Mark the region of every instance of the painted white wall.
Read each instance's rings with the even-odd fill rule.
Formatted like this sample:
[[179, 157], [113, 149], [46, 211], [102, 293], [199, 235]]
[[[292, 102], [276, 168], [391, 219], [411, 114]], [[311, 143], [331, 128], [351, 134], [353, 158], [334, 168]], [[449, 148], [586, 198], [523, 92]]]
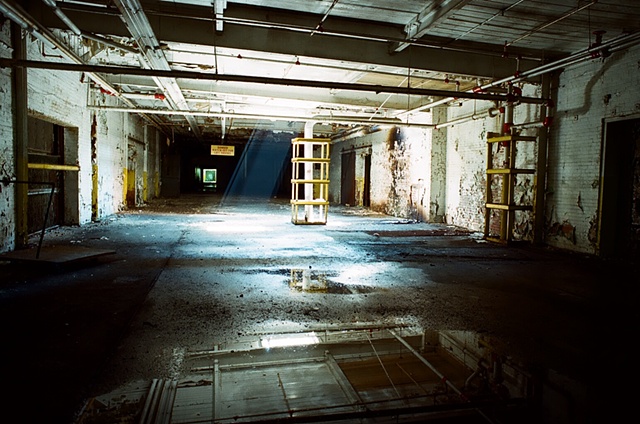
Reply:
[[330, 201], [340, 203], [341, 173], [342, 152], [354, 150], [356, 157], [356, 181], [364, 176], [363, 155], [369, 151], [372, 157], [371, 170], [370, 193], [371, 209], [395, 216], [409, 218], [420, 218], [418, 208], [423, 208], [428, 212], [430, 201], [431, 171], [431, 131], [427, 128], [384, 128], [372, 133], [357, 133], [333, 144], [332, 150], [330, 174]]
[[[128, 143], [134, 143], [140, 151], [138, 161], [140, 166], [139, 179], [142, 187], [143, 169], [146, 161], [148, 174], [152, 176], [160, 174], [158, 132], [137, 115], [100, 111], [92, 111], [86, 108], [90, 79], [77, 72], [53, 71], [42, 69], [28, 69], [28, 115], [65, 127], [65, 163], [80, 166], [79, 172], [65, 171], [65, 192], [68, 197], [65, 203], [66, 223], [84, 225], [92, 220], [92, 189], [91, 126], [95, 115], [96, 121], [96, 136], [98, 175], [98, 219], [111, 215], [123, 209], [125, 203], [124, 194], [124, 172], [127, 165]], [[14, 161], [13, 124], [11, 90], [11, 69], [2, 68], [0, 74], [0, 177], [15, 178]], [[15, 250], [15, 197], [13, 187], [0, 185], [0, 252]], [[27, 49], [29, 59], [40, 60], [44, 53], [50, 61], [60, 61], [58, 51], [45, 47], [43, 51], [42, 43], [28, 36]], [[11, 57], [9, 25], [3, 25], [0, 29], [0, 57]], [[96, 98], [99, 104], [110, 106], [119, 105], [115, 97], [97, 93]], [[144, 147], [148, 140], [153, 140], [153, 156], [145, 157], [151, 149]], [[68, 182], [78, 189], [72, 191], [67, 186]], [[75, 41], [67, 39], [72, 45]]]
[[557, 89], [557, 105], [549, 143], [548, 193], [546, 203], [546, 243], [552, 246], [587, 253], [595, 253], [597, 231], [602, 139], [605, 120], [627, 116], [640, 116], [640, 46], [637, 45], [624, 52], [615, 53], [606, 59], [594, 59], [565, 69], [559, 77]]
[[[487, 132], [498, 132], [500, 128], [500, 118], [496, 117], [469, 121], [464, 123], [435, 130], [436, 131], [446, 131], [447, 136], [446, 155], [446, 196], [445, 221], [450, 224], [464, 227], [477, 231], [484, 230], [484, 213], [486, 174], [486, 153], [487, 147], [486, 138]], [[464, 101], [458, 105], [449, 108], [447, 112], [447, 121], [473, 115], [495, 106], [493, 102], [477, 101]]]
[[431, 129], [410, 127], [397, 129], [395, 147], [389, 152], [392, 184], [390, 188], [389, 201], [387, 212], [397, 216], [423, 220], [421, 210], [428, 211], [430, 202], [431, 166]]
[[[478, 117], [462, 123], [434, 130], [447, 132], [446, 161], [446, 222], [451, 224], [468, 228], [475, 231], [484, 231], [487, 175], [487, 143], [488, 133], [500, 133], [502, 129], [502, 114], [491, 117], [486, 113], [489, 109], [501, 106], [491, 101], [466, 100], [447, 109], [447, 121], [474, 116]], [[537, 151], [537, 144], [533, 142], [517, 142], [516, 168], [535, 168]], [[516, 181], [515, 194], [516, 204], [531, 204], [533, 192], [534, 179], [528, 175], [518, 175]], [[540, 121], [540, 109], [539, 105], [517, 104], [514, 108], [514, 125]], [[514, 232], [514, 238], [532, 239], [533, 221], [532, 212], [516, 212], [516, 222]], [[540, 86], [532, 84], [519, 84], [524, 96], [540, 97]], [[522, 136], [536, 135], [537, 129], [526, 129], [521, 131]], [[501, 181], [496, 179], [493, 186], [500, 185]], [[503, 149], [495, 154], [502, 154]]]
[[[127, 115], [122, 113], [102, 111], [96, 111], [97, 129], [97, 155], [99, 196], [97, 201], [98, 205], [98, 219], [103, 218], [124, 209], [124, 171], [127, 165], [127, 145], [124, 130]], [[116, 105], [116, 100], [109, 95], [101, 95], [100, 105]]]
[[[43, 120], [74, 129], [74, 135], [77, 134], [77, 146], [65, 145], [65, 153], [72, 152], [72, 157], [65, 157], [66, 164], [76, 164], [80, 166], [78, 174], [70, 177], [77, 180], [77, 192], [66, 192], [65, 196], [69, 197], [70, 203], [78, 205], [72, 211], [65, 210], [72, 215], [66, 217], [67, 223], [78, 224], [89, 222], [91, 218], [91, 188], [90, 125], [89, 114], [85, 107], [87, 96], [88, 85], [82, 82], [83, 75], [78, 72], [52, 72], [48, 70], [30, 68], [27, 73], [28, 98], [27, 102], [29, 115]], [[65, 60], [59, 57], [59, 52], [47, 46], [43, 46], [42, 42], [32, 39], [27, 44], [27, 58], [33, 60], [41, 60], [45, 54], [47, 60], [59, 62]], [[69, 144], [76, 140], [64, 140]], [[78, 197], [71, 200], [71, 196]]]
[[[12, 85], [11, 70], [7, 68], [0, 68], [0, 179], [15, 179], [15, 166], [13, 125], [12, 112]], [[15, 193], [13, 184], [5, 185], [0, 182], [0, 253], [15, 249], [15, 214], [14, 203]], [[11, 58], [12, 53], [9, 21], [5, 21], [0, 27], [0, 58]]]

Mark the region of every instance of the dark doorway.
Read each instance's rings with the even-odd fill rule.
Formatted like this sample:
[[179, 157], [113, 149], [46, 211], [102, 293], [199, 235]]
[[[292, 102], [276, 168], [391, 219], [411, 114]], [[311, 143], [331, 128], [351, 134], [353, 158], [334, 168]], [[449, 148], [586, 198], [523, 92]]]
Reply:
[[169, 153], [164, 156], [162, 162], [162, 174], [161, 197], [178, 197], [180, 194], [181, 168], [181, 158], [179, 154]]
[[341, 204], [355, 206], [355, 152], [350, 151], [348, 152], [343, 152], [341, 162]]
[[605, 142], [603, 152], [599, 245], [600, 255], [607, 257], [637, 257], [640, 251], [640, 118], [606, 123]]
[[370, 194], [370, 189], [371, 183], [370, 185], [371, 173], [371, 154], [364, 155], [364, 176], [363, 199], [363, 207], [371, 207]]
[[[55, 169], [55, 165], [64, 165], [64, 127], [36, 118], [28, 117], [28, 148], [30, 169], [28, 175], [29, 182], [27, 221], [28, 233], [40, 231], [43, 227], [50, 228], [64, 223], [64, 180], [63, 172]], [[50, 206], [49, 201], [51, 194], [51, 183], [56, 184]]]

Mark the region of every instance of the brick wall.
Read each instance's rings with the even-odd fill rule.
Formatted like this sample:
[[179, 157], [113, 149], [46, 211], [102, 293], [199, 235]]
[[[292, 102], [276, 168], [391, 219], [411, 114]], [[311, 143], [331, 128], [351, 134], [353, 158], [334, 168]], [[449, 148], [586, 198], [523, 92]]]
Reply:
[[550, 135], [549, 150], [548, 193], [546, 201], [546, 243], [553, 246], [588, 253], [596, 252], [602, 137], [605, 120], [640, 114], [640, 47], [636, 45], [625, 52], [616, 53], [605, 59], [594, 59], [565, 69], [560, 75], [554, 93], [557, 97], [557, 107]]
[[[160, 171], [157, 156], [157, 129], [148, 127], [145, 131], [146, 123], [138, 115], [88, 110], [86, 106], [90, 80], [79, 72], [51, 71], [44, 69], [28, 69], [28, 112], [30, 116], [65, 127], [65, 163], [79, 165], [79, 172], [67, 175], [65, 183], [65, 208], [66, 224], [84, 224], [92, 220], [93, 165], [97, 165], [98, 177], [97, 219], [103, 218], [121, 210], [124, 204], [124, 171], [127, 165], [129, 139], [134, 144], [147, 144], [148, 139], [154, 142], [152, 160], [140, 156], [139, 163], [147, 162], [147, 175], [158, 180]], [[0, 69], [0, 177], [15, 177], [13, 170], [13, 118], [11, 112], [11, 74], [9, 69]], [[15, 249], [15, 207], [13, 187], [0, 187], [0, 252]], [[28, 37], [27, 50], [29, 59], [41, 60], [45, 54], [47, 61], [60, 61], [59, 52], [48, 47], [43, 48], [42, 43]], [[0, 56], [11, 57], [9, 25], [5, 22], [0, 29]], [[98, 93], [97, 98], [99, 104], [110, 106], [119, 105], [114, 97]], [[65, 41], [79, 48], [83, 48], [73, 37], [65, 34]], [[140, 147], [141, 156], [147, 155], [150, 149]], [[142, 168], [139, 174], [141, 183], [144, 175]], [[72, 183], [74, 187], [67, 187], [67, 180]]]
[[[499, 107], [494, 102], [467, 100], [454, 105], [447, 110], [446, 121], [475, 116], [475, 118], [458, 124], [434, 130], [436, 132], [446, 132], [446, 222], [478, 231], [484, 231], [485, 218], [487, 153], [487, 136], [488, 132], [501, 133], [501, 114], [490, 116], [486, 113], [489, 109]], [[531, 176], [519, 175], [516, 179], [514, 200], [516, 204], [528, 204], [532, 201], [534, 180]], [[537, 149], [536, 143], [517, 143], [516, 168], [535, 168]], [[533, 217], [530, 212], [516, 212], [516, 220], [514, 228], [514, 239], [532, 239]], [[540, 121], [540, 109], [537, 105], [519, 104], [514, 107], [514, 124], [519, 124]], [[540, 95], [540, 86], [533, 84], [519, 84], [524, 96], [536, 97]], [[495, 162], [491, 167], [504, 167], [504, 149], [493, 145]], [[502, 186], [502, 177], [492, 177], [492, 191], [496, 196], [500, 193]], [[493, 230], [498, 231], [499, 213], [492, 213]], [[521, 135], [536, 135], [536, 129], [522, 129]], [[496, 202], [501, 201], [497, 196]]]
[[[11, 71], [7, 68], [0, 68], [0, 179], [15, 179], [14, 164], [13, 129], [13, 122], [11, 112], [12, 108]], [[0, 183], [0, 253], [15, 249], [15, 233], [14, 186]], [[9, 20], [0, 20], [0, 58], [11, 58], [12, 54]]]
[[383, 129], [370, 133], [357, 133], [335, 143], [332, 149], [332, 164], [330, 170], [330, 201], [340, 202], [341, 174], [341, 156], [344, 151], [354, 151], [356, 155], [356, 182], [363, 178], [364, 168], [359, 160], [366, 152], [371, 154], [371, 170], [370, 193], [371, 209], [395, 216], [423, 220], [428, 218], [430, 203], [431, 167], [431, 130], [422, 128], [403, 128], [396, 127]]

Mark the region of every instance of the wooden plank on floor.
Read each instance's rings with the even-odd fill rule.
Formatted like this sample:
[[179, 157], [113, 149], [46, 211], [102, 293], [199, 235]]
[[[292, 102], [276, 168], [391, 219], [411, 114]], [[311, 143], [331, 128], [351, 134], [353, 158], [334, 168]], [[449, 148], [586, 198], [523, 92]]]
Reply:
[[32, 263], [65, 264], [82, 260], [91, 259], [115, 253], [116, 250], [91, 248], [80, 246], [70, 246], [64, 245], [62, 246], [43, 246], [38, 256], [37, 248], [21, 249], [4, 253], [0, 255], [0, 260], [13, 262]]

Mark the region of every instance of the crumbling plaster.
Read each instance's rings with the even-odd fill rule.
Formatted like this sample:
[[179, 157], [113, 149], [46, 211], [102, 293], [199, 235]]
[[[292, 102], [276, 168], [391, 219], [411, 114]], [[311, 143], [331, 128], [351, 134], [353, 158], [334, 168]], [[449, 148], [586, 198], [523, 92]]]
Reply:
[[[134, 138], [144, 143], [148, 139], [154, 140], [154, 156], [148, 162], [148, 174], [154, 178], [159, 179], [159, 165], [157, 147], [158, 134], [155, 128], [149, 127], [145, 130], [146, 123], [139, 115], [107, 112], [93, 112], [86, 108], [90, 80], [87, 75], [76, 72], [57, 72], [41, 69], [29, 69], [27, 73], [28, 99], [28, 112], [30, 116], [65, 127], [65, 164], [77, 164], [80, 171], [66, 179], [77, 179], [77, 190], [64, 190], [73, 193], [65, 202], [65, 212], [74, 217], [69, 223], [83, 225], [92, 220], [92, 176], [94, 163], [98, 165], [98, 219], [111, 215], [122, 209], [124, 204], [124, 171], [127, 166], [127, 139]], [[14, 148], [11, 85], [11, 69], [3, 68], [0, 72], [0, 147], [1, 158], [0, 167], [1, 177], [14, 178]], [[15, 250], [15, 196], [12, 186], [1, 186], [0, 194], [0, 252]], [[27, 36], [27, 54], [29, 59], [41, 60], [44, 54], [49, 61], [63, 61], [58, 52]], [[4, 20], [0, 32], [0, 56], [11, 57], [9, 21]], [[108, 106], [119, 105], [114, 97], [102, 93], [98, 95], [98, 102]], [[95, 139], [97, 156], [92, 161], [91, 142], [92, 135]], [[83, 48], [72, 35], [65, 40], [79, 49]], [[96, 126], [92, 134], [92, 127], [95, 117]], [[140, 149], [146, 154], [149, 149]], [[145, 174], [140, 171], [140, 179]]]
[[[430, 171], [431, 163], [431, 135], [429, 129], [392, 127], [375, 129], [371, 131], [362, 131], [335, 141], [332, 148], [330, 175], [330, 199], [336, 202], [340, 200], [341, 178], [341, 155], [347, 151], [354, 151], [356, 155], [356, 182], [364, 179], [363, 155], [371, 153], [370, 209], [399, 217], [424, 220], [427, 216], [420, 216], [419, 209], [429, 210], [431, 175]], [[362, 195], [357, 199], [362, 206]]]
[[[90, 126], [89, 113], [85, 107], [86, 103], [88, 85], [82, 82], [84, 78], [83, 73], [73, 72], [53, 72], [42, 69], [28, 69], [27, 74], [28, 97], [27, 102], [29, 115], [68, 128], [74, 128], [77, 141], [72, 138], [65, 140], [65, 143], [77, 143], [77, 146], [65, 145], [65, 164], [78, 164], [81, 170], [73, 177], [77, 179], [77, 193], [72, 195], [78, 199], [71, 199], [71, 193], [64, 193], [71, 204], [77, 204], [73, 220], [75, 224], [82, 224], [91, 221], [91, 184], [90, 143], [84, 141], [90, 140]], [[49, 61], [65, 61], [57, 50], [29, 37], [27, 44], [27, 58], [33, 60], [43, 60], [43, 56]], [[67, 154], [73, 152], [72, 158]]]
[[[13, 142], [14, 137], [13, 132], [14, 131], [12, 113], [12, 80], [10, 68], [0, 68], [0, 179], [15, 179], [14, 160], [15, 160]], [[0, 252], [11, 250], [15, 248], [15, 219], [14, 200], [15, 195], [13, 183], [6, 185], [0, 182]], [[10, 27], [8, 20], [1, 20], [0, 25], [0, 58], [11, 58], [12, 54]]]
[[557, 106], [553, 125], [550, 132], [549, 155], [549, 167], [546, 202], [546, 243], [552, 246], [592, 254], [597, 253], [597, 241], [601, 171], [601, 152], [604, 127], [607, 120], [640, 115], [640, 46], [636, 45], [625, 51], [616, 53], [606, 58], [597, 58], [566, 68], [559, 76], [552, 93], [557, 97]]
[[[489, 133], [502, 133], [502, 114], [492, 117], [485, 113], [491, 108], [503, 106], [494, 102], [470, 100], [453, 104], [447, 110], [446, 120], [451, 121], [466, 117], [476, 116], [478, 118], [434, 130], [446, 132], [447, 145], [446, 150], [446, 222], [451, 224], [468, 228], [477, 231], [484, 231], [487, 175], [487, 139]], [[516, 168], [536, 168], [537, 143], [519, 142], [517, 145]], [[514, 199], [516, 204], [530, 204], [533, 197], [533, 177], [521, 175], [516, 178], [516, 182]], [[520, 124], [540, 121], [540, 106], [515, 103], [513, 124]], [[516, 214], [514, 238], [530, 239], [532, 235], [532, 213], [523, 212]], [[533, 84], [519, 84], [524, 96], [540, 96], [540, 86]], [[493, 147], [497, 160], [492, 167], [505, 167], [504, 148]], [[499, 177], [494, 177], [492, 184], [495, 193], [502, 183]], [[521, 135], [536, 135], [536, 129], [520, 130]]]

